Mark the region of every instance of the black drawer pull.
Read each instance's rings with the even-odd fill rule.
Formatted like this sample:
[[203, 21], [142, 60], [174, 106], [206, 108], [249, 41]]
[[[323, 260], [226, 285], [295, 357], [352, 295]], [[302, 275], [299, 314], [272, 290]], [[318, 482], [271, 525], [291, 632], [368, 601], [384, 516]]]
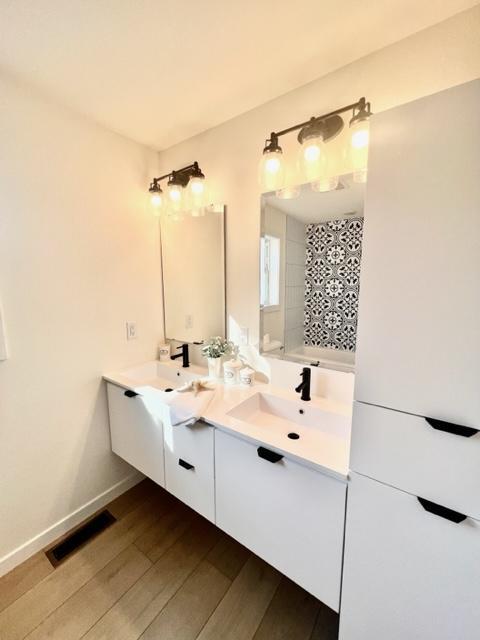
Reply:
[[477, 434], [479, 430], [474, 428], [463, 426], [448, 422], [426, 417], [425, 419], [430, 426], [437, 430], [439, 430], [453, 434], [465, 437], [471, 437]]
[[125, 396], [131, 398], [138, 396], [139, 394], [131, 390], [126, 390], [124, 393]]
[[259, 457], [264, 459], [272, 463], [279, 462], [284, 456], [261, 446], [257, 448], [257, 453]]
[[458, 524], [465, 520], [467, 516], [463, 514], [432, 502], [420, 497], [416, 497], [424, 509], [428, 512], [441, 517], [450, 521]]
[[190, 470], [194, 469], [194, 465], [191, 464], [180, 458], [179, 457], [178, 465], [182, 467], [186, 469], [186, 470]]

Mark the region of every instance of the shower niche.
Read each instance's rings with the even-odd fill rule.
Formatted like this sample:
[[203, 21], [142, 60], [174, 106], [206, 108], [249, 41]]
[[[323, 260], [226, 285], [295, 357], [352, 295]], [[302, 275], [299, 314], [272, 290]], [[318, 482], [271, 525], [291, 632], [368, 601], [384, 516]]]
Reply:
[[324, 192], [313, 191], [309, 183], [300, 187], [295, 198], [282, 198], [273, 193], [263, 194], [261, 200], [260, 282], [260, 350], [265, 355], [347, 371], [354, 371], [362, 246], [365, 184], [355, 182], [351, 174], [341, 176], [336, 189]]

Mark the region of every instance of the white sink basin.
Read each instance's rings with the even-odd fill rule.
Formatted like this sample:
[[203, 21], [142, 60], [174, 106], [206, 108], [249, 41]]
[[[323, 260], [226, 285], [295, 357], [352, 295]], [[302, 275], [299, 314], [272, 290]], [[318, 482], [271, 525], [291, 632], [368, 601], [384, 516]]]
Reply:
[[325, 434], [335, 436], [344, 437], [348, 428], [348, 421], [342, 415], [327, 411], [312, 403], [308, 402], [290, 400], [285, 398], [262, 392], [257, 392], [230, 410], [227, 415], [257, 427], [275, 431], [279, 433], [283, 432], [285, 436], [291, 439], [299, 439], [309, 434], [313, 430], [318, 430]]
[[168, 361], [164, 362], [156, 361], [150, 361], [142, 365], [104, 376], [105, 379], [129, 388], [151, 387], [165, 391], [167, 389], [174, 389], [192, 380], [201, 378], [207, 376], [207, 371], [193, 364], [188, 368], [182, 368], [181, 361]]

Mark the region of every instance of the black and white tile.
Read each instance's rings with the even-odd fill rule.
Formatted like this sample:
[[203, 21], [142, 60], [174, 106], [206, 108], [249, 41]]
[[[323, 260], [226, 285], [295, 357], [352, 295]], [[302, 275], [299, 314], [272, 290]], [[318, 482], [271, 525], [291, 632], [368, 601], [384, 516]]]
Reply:
[[360, 275], [361, 249], [363, 226], [363, 218], [351, 218], [353, 219], [334, 220], [319, 224], [311, 224], [306, 227], [305, 309], [304, 316], [304, 335], [305, 345], [355, 351]]

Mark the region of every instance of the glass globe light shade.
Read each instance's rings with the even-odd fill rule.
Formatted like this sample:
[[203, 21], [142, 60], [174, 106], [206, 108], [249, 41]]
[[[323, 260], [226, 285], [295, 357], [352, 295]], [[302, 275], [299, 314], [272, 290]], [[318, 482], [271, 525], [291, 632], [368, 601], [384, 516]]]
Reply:
[[285, 174], [285, 163], [282, 152], [280, 149], [275, 151], [269, 151], [263, 154], [259, 166], [259, 180], [263, 192], [275, 191], [282, 188], [284, 186]]
[[205, 178], [197, 177], [192, 177], [188, 184], [188, 194], [189, 208], [194, 209], [199, 209], [203, 207], [205, 203], [206, 189]]
[[320, 179], [325, 172], [327, 160], [326, 153], [325, 144], [321, 135], [310, 137], [304, 140], [301, 144], [298, 158], [299, 170], [302, 177], [302, 181], [309, 182]]
[[183, 207], [183, 188], [180, 184], [172, 183], [168, 183], [167, 188], [168, 206], [172, 212], [178, 212], [182, 211]]
[[350, 151], [352, 168], [354, 172], [365, 172], [367, 168], [368, 158], [369, 134], [369, 119], [364, 119], [353, 123], [350, 127]]

